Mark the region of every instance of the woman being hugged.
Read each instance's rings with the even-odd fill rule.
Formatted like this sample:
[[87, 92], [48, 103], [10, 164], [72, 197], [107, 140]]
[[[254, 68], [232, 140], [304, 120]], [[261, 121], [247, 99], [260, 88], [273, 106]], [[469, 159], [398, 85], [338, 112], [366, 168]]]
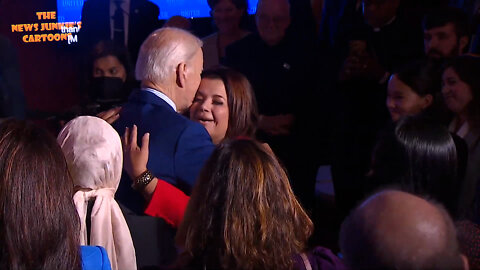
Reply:
[[[256, 132], [258, 117], [256, 101], [251, 85], [244, 75], [229, 68], [220, 67], [206, 70], [202, 74], [202, 79], [192, 105], [189, 110], [189, 116], [191, 120], [198, 122], [204, 126], [211, 137], [214, 144], [218, 144], [225, 139], [241, 137], [254, 138]], [[125, 155], [124, 166], [134, 183], [141, 181], [142, 185], [135, 185], [138, 191], [142, 193], [149, 203], [145, 211], [146, 214], [157, 217], [161, 217], [174, 227], [178, 226], [183, 216], [188, 198], [183, 192], [166, 182], [153, 177], [148, 173], [147, 166], [149, 153], [148, 148], [149, 139], [148, 134], [143, 135], [141, 148], [137, 146], [137, 130], [135, 126], [131, 129], [127, 129], [123, 138]], [[151, 181], [147, 184], [141, 179], [150, 178]]]

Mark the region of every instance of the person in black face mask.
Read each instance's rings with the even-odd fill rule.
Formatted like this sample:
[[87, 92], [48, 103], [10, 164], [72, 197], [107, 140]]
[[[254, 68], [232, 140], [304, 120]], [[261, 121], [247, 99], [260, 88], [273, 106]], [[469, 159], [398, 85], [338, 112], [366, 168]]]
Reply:
[[134, 79], [132, 71], [133, 70], [128, 51], [125, 47], [114, 43], [109, 40], [104, 40], [99, 42], [94, 46], [85, 62], [86, 69], [83, 74], [86, 78], [82, 81], [81, 86], [82, 91], [80, 99], [76, 105], [59, 114], [49, 117], [53, 127], [58, 132], [69, 121], [78, 116], [85, 115], [97, 116], [100, 113], [118, 107], [118, 111], [121, 105], [126, 102], [132, 89], [139, 87], [139, 82]]
[[87, 114], [94, 114], [120, 105], [127, 99], [131, 89], [135, 87], [136, 82], [131, 74], [131, 66], [129, 57], [126, 48], [122, 47], [110, 41], [100, 41], [93, 49], [90, 60], [90, 79], [88, 83], [88, 90], [86, 91], [85, 104], [84, 108]]

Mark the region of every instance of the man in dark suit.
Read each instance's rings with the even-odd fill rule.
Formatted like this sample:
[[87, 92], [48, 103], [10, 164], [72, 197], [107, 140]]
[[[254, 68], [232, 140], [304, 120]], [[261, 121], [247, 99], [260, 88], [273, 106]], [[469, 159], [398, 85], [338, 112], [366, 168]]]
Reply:
[[[123, 34], [123, 39], [118, 39], [120, 43], [128, 48], [130, 53], [131, 58], [135, 61], [140, 47], [145, 38], [153, 31], [161, 26], [158, 19], [159, 13], [159, 7], [155, 4], [147, 0], [86, 0], [82, 10], [82, 27], [79, 33], [79, 42], [82, 48], [85, 52], [89, 52], [95, 43], [101, 40], [116, 39], [115, 32]], [[115, 20], [120, 16], [119, 22]]]
[[[258, 104], [260, 114], [258, 138], [263, 141], [267, 142], [288, 170], [294, 192], [299, 196], [304, 206], [310, 209], [313, 208], [315, 176], [318, 166], [316, 160], [299, 159], [298, 156], [319, 156], [319, 152], [313, 153], [314, 145], [318, 140], [310, 122], [311, 108], [307, 103], [314, 100], [314, 85], [315, 47], [311, 37], [307, 20], [294, 23], [294, 18], [291, 14], [291, 6], [288, 0], [260, 0], [257, 5], [255, 20], [258, 34], [253, 34], [227, 47], [226, 52], [226, 65], [234, 68], [246, 75], [253, 87]], [[305, 155], [305, 150], [313, 152]], [[314, 21], [310, 20], [314, 27]]]
[[[138, 126], [138, 134], [141, 138], [147, 131], [150, 135], [149, 146], [150, 157], [147, 166], [153, 175], [174, 185], [189, 195], [193, 185], [202, 166], [213, 150], [214, 146], [209, 135], [203, 126], [184, 117], [181, 113], [185, 112], [191, 104], [200, 83], [203, 64], [202, 42], [189, 32], [175, 28], [162, 28], [155, 31], [147, 37], [140, 50], [136, 68], [136, 78], [141, 81], [141, 89], [134, 91], [122, 108], [119, 119], [113, 125], [118, 132], [123, 135], [127, 127]], [[137, 263], [140, 268], [147, 266], [166, 266], [175, 256], [176, 251], [173, 244], [174, 229], [169, 227], [162, 219], [143, 215], [145, 200], [142, 194], [146, 189], [150, 190], [156, 187], [156, 181], [142, 181], [138, 184], [139, 177], [132, 181], [125, 172], [120, 182], [116, 195], [116, 199], [122, 206], [137, 252]], [[133, 189], [131, 183], [136, 183]]]
[[[138, 126], [139, 137], [148, 131], [150, 135], [148, 169], [152, 171], [155, 176], [174, 185], [189, 195], [197, 176], [202, 166], [213, 150], [214, 146], [209, 135], [203, 126], [184, 117], [181, 113], [185, 112], [192, 103], [201, 79], [200, 75], [203, 67], [203, 54], [201, 48], [201, 41], [190, 33], [176, 28], [162, 28], [152, 33], [142, 45], [136, 67], [136, 78], [141, 81], [142, 90], [133, 91], [128, 101], [122, 108], [119, 120], [113, 125], [120, 134], [124, 133], [126, 127]], [[117, 194], [117, 199], [134, 212], [143, 213], [143, 198], [131, 188], [132, 181], [124, 177], [121, 182]]]

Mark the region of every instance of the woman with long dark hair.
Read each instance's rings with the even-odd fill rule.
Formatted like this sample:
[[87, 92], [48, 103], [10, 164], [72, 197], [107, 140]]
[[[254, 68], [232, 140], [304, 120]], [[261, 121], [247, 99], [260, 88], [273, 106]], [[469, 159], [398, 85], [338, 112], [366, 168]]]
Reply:
[[59, 269], [111, 269], [105, 249], [98, 247], [80, 247], [78, 236], [80, 228], [79, 221], [73, 201], [73, 182], [69, 175], [67, 165], [62, 152], [54, 137], [46, 131], [31, 123], [15, 120], [8, 120], [0, 125], [0, 269], [40, 269], [44, 270]]
[[407, 116], [398, 121], [395, 127], [384, 132], [374, 150], [369, 178], [366, 184], [366, 193], [370, 194], [378, 189], [389, 187], [394, 187], [420, 195], [432, 197], [445, 205], [447, 209], [454, 217], [458, 216], [459, 208], [465, 208], [458, 205], [462, 196], [460, 192], [463, 182], [462, 176], [466, 160], [460, 156], [462, 144], [461, 139], [455, 138], [445, 127], [430, 119], [422, 116]]
[[462, 188], [465, 195], [462, 199], [465, 204], [469, 206], [470, 214], [474, 219], [480, 220], [480, 214], [477, 213], [480, 208], [479, 195], [476, 195], [478, 180], [480, 173], [480, 77], [478, 73], [480, 69], [480, 58], [472, 56], [461, 56], [450, 60], [446, 63], [442, 78], [443, 85], [442, 92], [447, 107], [453, 114], [453, 119], [450, 123], [449, 130], [464, 139], [468, 146], [468, 158], [466, 175], [464, 184]]
[[305, 254], [306, 244], [313, 230], [313, 224], [293, 193], [286, 173], [271, 150], [260, 143], [250, 139], [241, 139], [237, 140], [226, 140], [219, 145], [205, 165], [198, 179], [187, 208], [184, 220], [177, 233], [177, 244], [185, 249], [178, 261], [177, 269], [241, 269], [245, 270], [262, 269], [309, 269], [307, 264], [315, 264], [315, 269], [333, 269], [342, 268], [343, 264], [328, 250], [318, 247], [316, 256], [309, 257]]

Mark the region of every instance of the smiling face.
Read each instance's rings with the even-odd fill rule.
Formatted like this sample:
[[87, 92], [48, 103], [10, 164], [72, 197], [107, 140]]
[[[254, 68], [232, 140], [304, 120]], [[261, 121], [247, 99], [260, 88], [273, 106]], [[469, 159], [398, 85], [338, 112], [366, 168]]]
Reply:
[[212, 10], [211, 13], [217, 27], [220, 33], [229, 33], [233, 32], [239, 28], [240, 23], [242, 16], [244, 12], [244, 9], [240, 9], [236, 7], [234, 3], [230, 0], [220, 0], [215, 6]]
[[449, 110], [458, 115], [467, 113], [468, 105], [473, 99], [472, 92], [470, 86], [461, 80], [456, 72], [450, 67], [445, 70], [442, 77], [443, 86], [442, 88], [442, 92], [445, 102], [445, 103]]
[[200, 86], [197, 92], [193, 103], [190, 109], [190, 119], [198, 122], [204, 126], [210, 135], [214, 144], [218, 144], [225, 136], [228, 126], [229, 113], [227, 96], [224, 83], [219, 79], [213, 79], [205, 78], [201, 80]]
[[258, 3], [255, 19], [256, 23], [257, 29], [260, 36], [264, 42], [271, 46], [275, 45], [282, 41], [286, 34], [287, 29], [289, 26], [291, 21], [290, 14], [290, 9], [288, 1], [282, 0], [263, 0]]
[[395, 75], [393, 75], [390, 80], [388, 84], [388, 93], [386, 103], [392, 119], [395, 123], [397, 121], [402, 117], [408, 115], [414, 115], [419, 113], [431, 104], [432, 96], [428, 94], [424, 97], [420, 96], [414, 91], [408, 85], [403, 82]]

